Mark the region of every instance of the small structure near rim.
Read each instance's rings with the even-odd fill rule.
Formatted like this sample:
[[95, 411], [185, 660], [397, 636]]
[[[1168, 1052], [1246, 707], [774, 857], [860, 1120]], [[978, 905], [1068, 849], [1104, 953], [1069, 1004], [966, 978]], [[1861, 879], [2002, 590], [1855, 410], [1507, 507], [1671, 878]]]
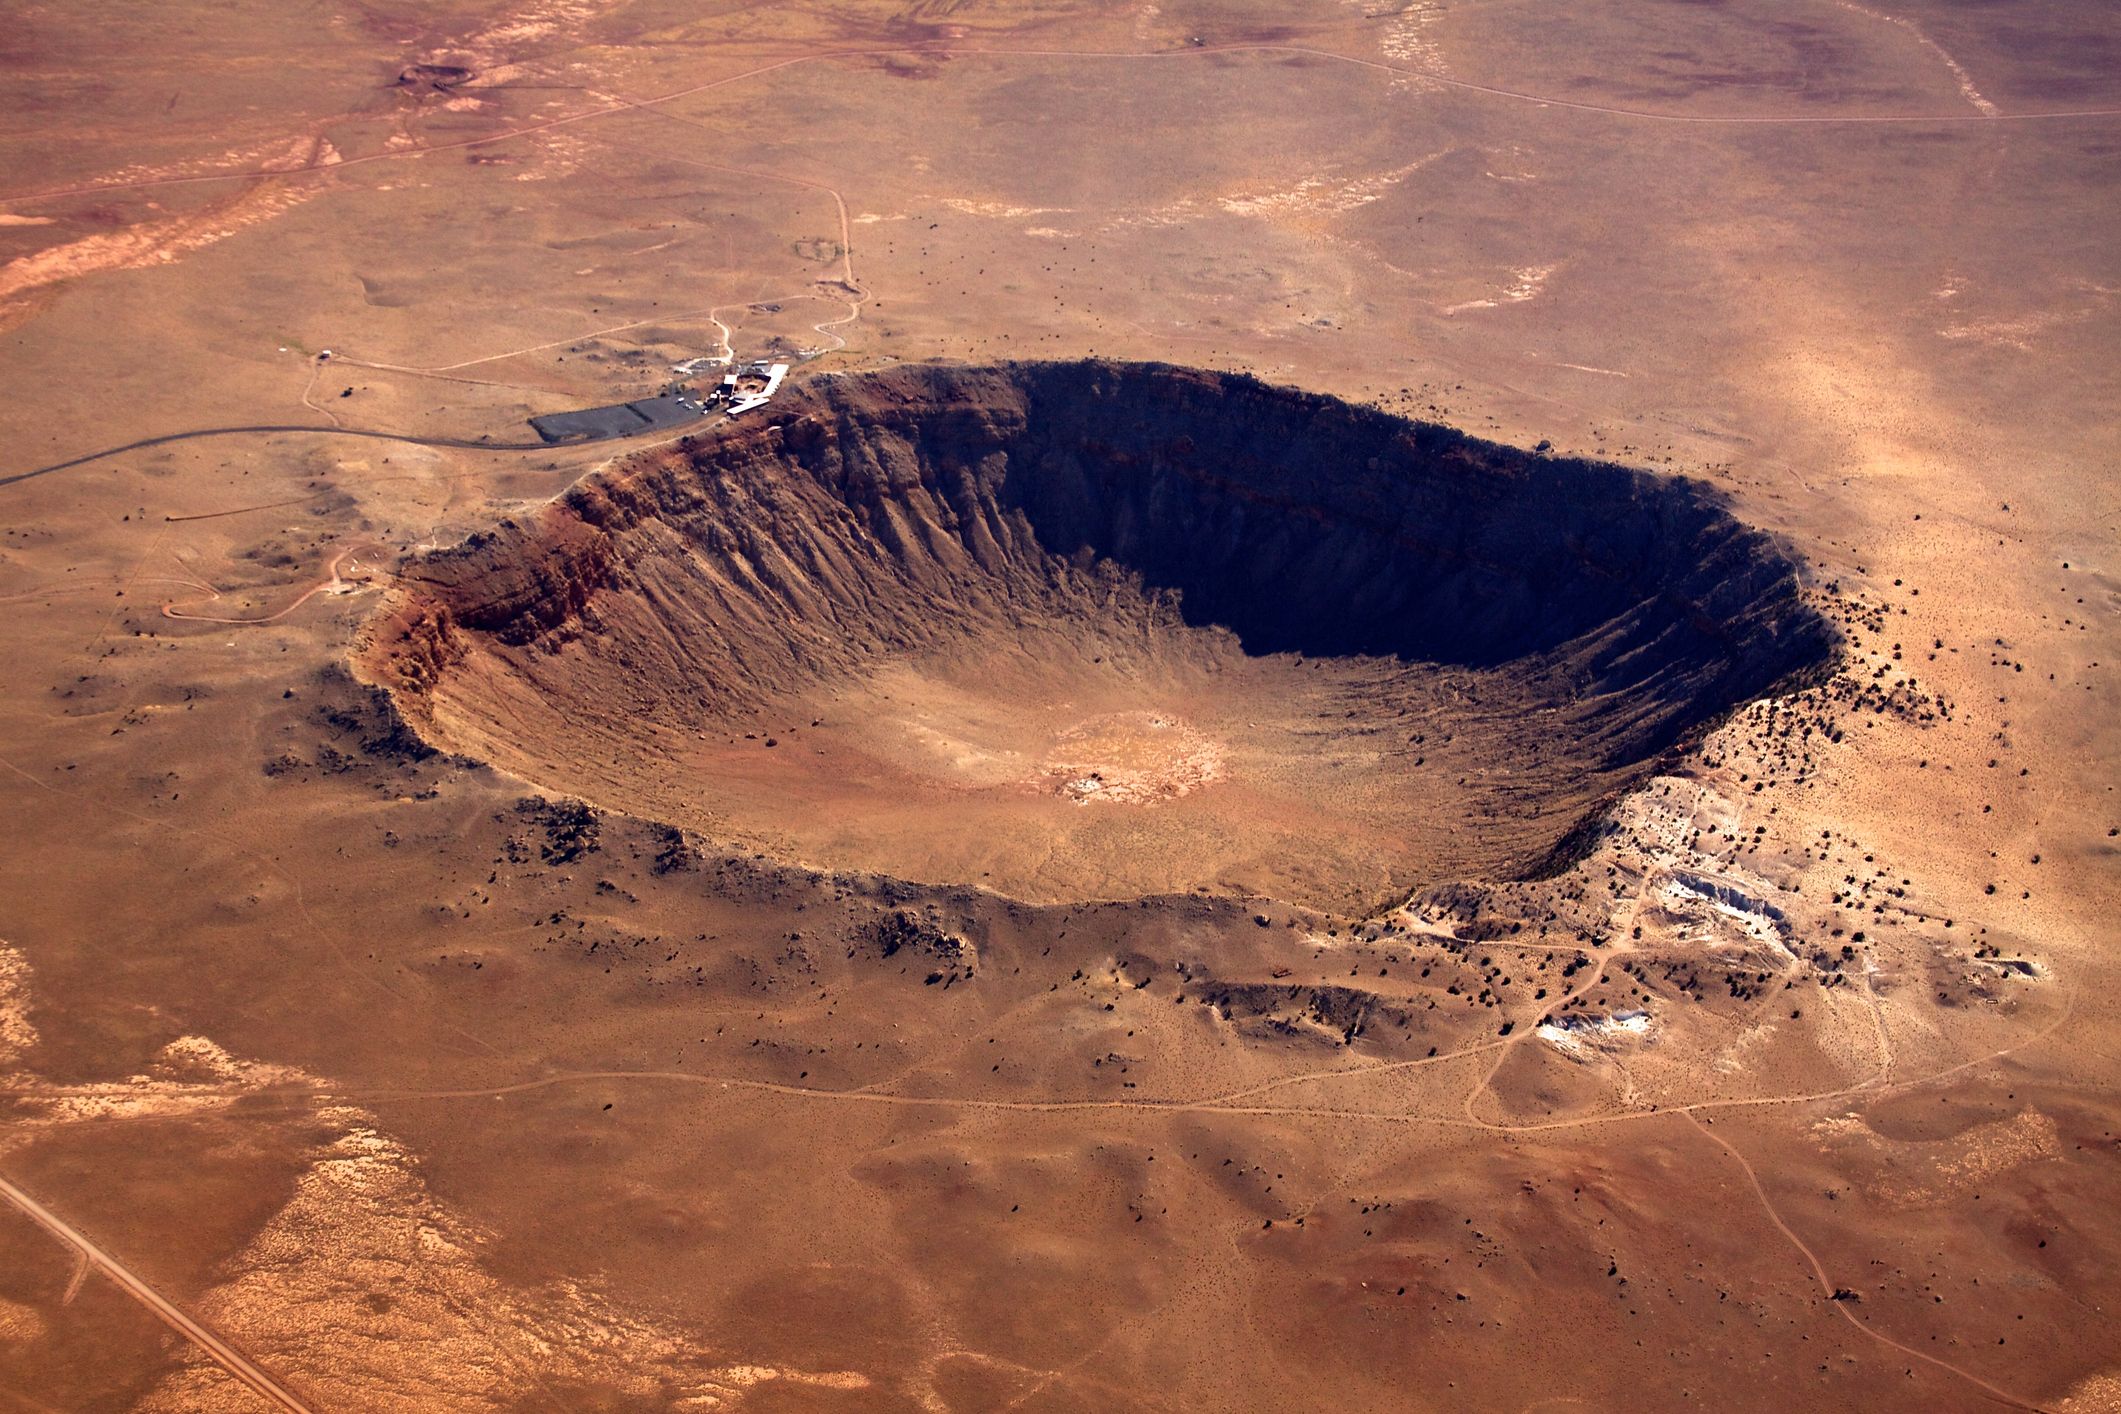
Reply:
[[720, 388], [720, 395], [727, 403], [729, 416], [733, 417], [765, 405], [777, 392], [789, 369], [789, 365], [760, 360], [735, 367], [724, 376]]
[[718, 404], [732, 417], [763, 407], [777, 393], [791, 367], [787, 363], [756, 360], [732, 366], [713, 390], [701, 393], [684, 381], [705, 359], [691, 359], [674, 367], [680, 377], [656, 396], [598, 407], [530, 417], [529, 422], [546, 443], [563, 444], [616, 439], [676, 427], [708, 415]]

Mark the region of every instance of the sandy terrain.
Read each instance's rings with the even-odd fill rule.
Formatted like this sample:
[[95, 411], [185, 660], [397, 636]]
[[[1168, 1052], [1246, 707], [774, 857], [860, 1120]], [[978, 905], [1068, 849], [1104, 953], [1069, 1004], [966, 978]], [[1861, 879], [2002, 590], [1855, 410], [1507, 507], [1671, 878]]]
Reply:
[[[2115, 693], [2121, 24], [2091, 4], [1118, 5], [717, 10], [661, 0], [463, 0], [337, 7], [18, 7], [0, 44], [0, 803], [0, 1403], [27, 1409], [2115, 1408], [2111, 1310], [2121, 1297]], [[657, 443], [538, 446], [528, 416], [647, 395], [700, 355], [791, 359], [790, 389], [759, 418]], [[1121, 390], [1067, 443], [1022, 442], [991, 379], [1006, 363], [1203, 369], [1176, 422]], [[1401, 464], [1407, 417], [1523, 451]], [[1712, 553], [1668, 489], [1684, 475], [1762, 558]], [[1472, 472], [1552, 486], [1511, 519]], [[1752, 654], [1818, 623], [1831, 653]], [[1449, 557], [1506, 524], [1516, 553]], [[1606, 463], [1653, 474], [1621, 502]]]

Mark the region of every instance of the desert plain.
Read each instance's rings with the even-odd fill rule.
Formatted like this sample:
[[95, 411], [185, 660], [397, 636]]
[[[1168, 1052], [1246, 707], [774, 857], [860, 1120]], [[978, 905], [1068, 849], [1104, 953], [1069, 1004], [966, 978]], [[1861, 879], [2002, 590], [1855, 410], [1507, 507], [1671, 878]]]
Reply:
[[[2116, 454], [2121, 454], [2121, 16], [2083, 2], [1660, 0], [761, 6], [622, 0], [10, 7], [0, 61], [0, 1404], [27, 1410], [2121, 1408], [2121, 931]], [[766, 407], [613, 441], [547, 445], [529, 418], [638, 399], [756, 358], [791, 369]]]

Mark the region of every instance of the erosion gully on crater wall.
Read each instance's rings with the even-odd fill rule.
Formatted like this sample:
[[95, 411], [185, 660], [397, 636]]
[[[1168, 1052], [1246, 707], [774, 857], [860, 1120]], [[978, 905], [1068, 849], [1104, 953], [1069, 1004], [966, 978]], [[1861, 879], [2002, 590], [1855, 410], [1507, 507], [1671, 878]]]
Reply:
[[1736, 522], [1705, 487], [1616, 466], [1542, 457], [1244, 377], [1161, 366], [1083, 362], [904, 369], [815, 379], [776, 402], [774, 416], [642, 453], [584, 482], [533, 517], [416, 560], [359, 652], [361, 665], [428, 739], [542, 786], [809, 864], [980, 886], [1033, 901], [1121, 897], [1208, 887], [1346, 910], [1437, 880], [1521, 874], [1542, 867], [1587, 813], [1721, 714], [1831, 660], [1834, 635], [1801, 601], [1795, 570], [1769, 538]]

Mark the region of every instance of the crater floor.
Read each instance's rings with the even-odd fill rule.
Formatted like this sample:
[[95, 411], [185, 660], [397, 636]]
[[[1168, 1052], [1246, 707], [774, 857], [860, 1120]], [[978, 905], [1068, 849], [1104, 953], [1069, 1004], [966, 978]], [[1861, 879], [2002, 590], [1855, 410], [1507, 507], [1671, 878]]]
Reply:
[[429, 739], [550, 788], [815, 865], [978, 885], [1034, 901], [1120, 897], [1208, 888], [1351, 908], [1435, 879], [1518, 874], [1539, 868], [1592, 809], [1692, 731], [1831, 656], [1833, 635], [1801, 602], [1792, 565], [1697, 486], [1605, 464], [1549, 459], [1249, 379], [1160, 366], [1087, 363], [921, 368], [816, 380], [784, 397], [768, 422], [734, 425], [626, 460], [530, 518], [417, 562], [363, 649], [364, 667]]

